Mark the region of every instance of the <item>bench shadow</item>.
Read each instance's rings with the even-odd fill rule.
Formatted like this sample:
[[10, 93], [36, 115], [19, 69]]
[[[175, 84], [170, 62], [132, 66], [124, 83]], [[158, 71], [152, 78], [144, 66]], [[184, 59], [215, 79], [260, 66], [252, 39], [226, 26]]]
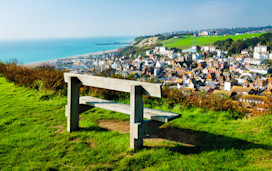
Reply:
[[108, 129], [97, 126], [91, 126], [87, 127], [80, 127], [78, 131], [83, 132], [95, 131], [98, 132], [105, 132], [110, 131]]
[[[166, 148], [171, 151], [180, 153], [185, 154], [196, 154], [201, 153], [207, 151], [237, 149], [242, 150], [253, 149], [257, 149], [272, 150], [271, 146], [261, 144], [257, 144], [244, 140], [237, 138], [230, 137], [222, 135], [218, 135], [203, 131], [197, 131], [189, 129], [185, 129], [174, 127], [161, 127], [151, 134], [146, 136], [144, 139], [146, 145], [142, 148], [149, 149], [153, 149]], [[105, 132], [110, 131], [110, 129], [97, 126], [93, 125], [88, 127], [82, 127], [77, 131], [86, 132], [90, 131]], [[129, 127], [129, 122], [128, 124], [128, 129]], [[129, 128], [128, 132], [129, 134]]]
[[271, 146], [261, 144], [257, 144], [236, 138], [228, 137], [229, 136], [218, 135], [210, 133], [203, 131], [197, 131], [188, 129], [184, 129], [173, 127], [166, 128], [160, 128], [152, 134], [147, 136], [144, 140], [155, 139], [163, 139], [172, 141], [177, 143], [173, 146], [162, 145], [148, 146], [143, 147], [146, 148], [168, 148], [170, 151], [177, 152], [184, 154], [196, 154], [207, 151], [221, 150], [224, 149], [226, 150], [231, 149], [237, 149], [242, 150], [253, 149], [257, 149], [259, 148], [267, 150], [272, 150]]

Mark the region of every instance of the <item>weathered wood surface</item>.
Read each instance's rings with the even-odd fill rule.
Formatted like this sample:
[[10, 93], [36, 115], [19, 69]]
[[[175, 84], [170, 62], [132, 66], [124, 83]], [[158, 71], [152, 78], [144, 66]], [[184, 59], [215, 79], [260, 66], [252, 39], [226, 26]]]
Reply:
[[142, 91], [142, 87], [140, 86], [131, 85], [130, 100], [130, 148], [134, 149], [141, 148], [143, 145], [143, 137], [139, 136], [139, 132], [144, 132], [144, 128], [143, 128], [142, 124], [139, 125], [138, 123], [142, 123], [143, 121], [143, 106]]
[[[91, 106], [105, 109], [109, 110], [126, 114], [130, 115], [130, 105], [121, 103], [114, 102], [109, 100], [102, 99], [89, 96], [81, 96], [79, 102], [81, 104], [87, 105]], [[143, 117], [147, 119], [153, 120], [161, 122], [168, 122], [181, 116], [181, 114], [164, 111], [154, 109], [144, 108], [144, 113]]]
[[160, 98], [162, 94], [161, 88], [161, 84], [158, 84], [143, 82], [128, 80], [112, 78], [96, 76], [84, 75], [80, 74], [64, 73], [64, 76], [65, 82], [68, 82], [68, 78], [71, 77], [77, 77], [81, 83], [82, 84], [88, 86], [106, 89], [120, 91], [124, 92], [128, 92], [130, 93], [131, 86], [134, 85], [141, 85], [143, 89], [141, 90], [143, 90], [142, 94], [144, 94], [155, 97], [159, 97]]
[[67, 117], [67, 131], [70, 132], [71, 132], [78, 129], [79, 127], [79, 80], [75, 77], [69, 77], [68, 79], [68, 83], [67, 100], [67, 104], [65, 114]]
[[135, 135], [137, 135], [136, 139], [137, 138], [142, 138], [148, 134], [151, 134], [155, 132], [160, 126], [164, 124], [165, 123], [157, 121], [151, 120], [144, 120], [144, 121], [136, 123], [134, 127], [134, 131]]

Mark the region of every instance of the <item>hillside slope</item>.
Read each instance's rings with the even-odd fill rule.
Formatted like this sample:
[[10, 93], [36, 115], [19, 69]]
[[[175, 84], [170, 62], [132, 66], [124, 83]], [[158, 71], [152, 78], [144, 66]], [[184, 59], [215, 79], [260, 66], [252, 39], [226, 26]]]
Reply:
[[161, 43], [168, 48], [172, 48], [185, 49], [190, 48], [192, 45], [194, 40], [194, 45], [202, 46], [211, 44], [219, 40], [225, 40], [229, 38], [233, 39], [234, 41], [241, 40], [254, 37], [258, 37], [265, 33], [256, 33], [254, 34], [235, 35], [227, 36], [203, 36], [195, 38], [194, 36], [186, 36], [183, 38], [173, 38], [159, 42]]
[[[85, 113], [80, 116], [80, 131], [74, 132], [70, 134], [66, 132], [66, 119], [64, 115], [64, 107], [66, 103], [66, 97], [59, 97], [49, 92], [43, 92], [15, 86], [11, 83], [7, 83], [4, 78], [0, 76], [0, 170], [16, 169], [27, 170], [37, 169], [84, 170], [137, 170], [141, 169], [152, 170], [168, 169], [177, 170], [207, 170], [230, 169], [272, 169], [272, 117], [268, 116], [256, 118], [235, 120], [230, 118], [228, 112], [206, 112], [201, 109], [183, 109], [179, 106], [175, 106], [172, 111], [182, 113], [182, 117], [167, 124], [144, 141], [145, 148], [135, 152], [129, 150], [129, 134], [110, 130], [101, 126], [100, 121], [109, 121], [103, 126], [108, 127], [107, 123], [114, 123], [127, 128], [129, 117], [125, 115], [95, 108]], [[165, 105], [157, 109], [169, 110]]]

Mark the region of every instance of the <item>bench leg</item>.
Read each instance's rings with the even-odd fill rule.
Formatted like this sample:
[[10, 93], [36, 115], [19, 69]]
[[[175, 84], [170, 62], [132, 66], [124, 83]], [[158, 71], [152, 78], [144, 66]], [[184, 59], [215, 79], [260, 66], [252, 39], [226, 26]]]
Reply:
[[144, 132], [144, 130], [137, 130], [140, 129], [144, 129], [144, 127], [142, 127], [138, 128], [137, 123], [142, 123], [143, 121], [143, 108], [142, 91], [142, 87], [133, 85], [132, 87], [131, 85], [130, 102], [130, 108], [131, 112], [130, 117], [130, 148], [135, 149], [141, 148], [143, 145], [143, 137], [135, 134], [137, 134], [140, 132]]
[[79, 80], [75, 77], [69, 77], [68, 83], [67, 102], [66, 112], [67, 120], [67, 131], [70, 132], [77, 130], [79, 127]]

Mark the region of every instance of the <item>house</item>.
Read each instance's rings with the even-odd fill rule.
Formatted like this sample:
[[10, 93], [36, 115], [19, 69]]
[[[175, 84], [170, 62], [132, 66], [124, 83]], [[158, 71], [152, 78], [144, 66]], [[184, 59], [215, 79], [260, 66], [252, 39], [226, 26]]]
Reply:
[[262, 79], [257, 79], [257, 86], [259, 87], [263, 87], [267, 85], [268, 83], [268, 79], [264, 78], [260, 78]]
[[212, 52], [216, 51], [216, 47], [214, 46], [202, 46], [201, 49], [201, 51], [208, 52]]
[[182, 50], [182, 53], [196, 53], [199, 48], [200, 50], [199, 46], [193, 46], [189, 49]]
[[146, 56], [150, 56], [152, 52], [150, 51], [152, 50], [146, 50]]
[[211, 33], [208, 31], [201, 31], [197, 34], [200, 36], [207, 36]]
[[244, 61], [245, 65], [246, 63], [256, 65], [260, 65], [264, 62], [262, 60], [251, 58], [246, 58]]
[[231, 89], [232, 92], [235, 92], [239, 95], [247, 95], [252, 94], [250, 95], [255, 94], [255, 91], [251, 88], [244, 87], [238, 86], [233, 86]]
[[253, 66], [249, 68], [249, 71], [252, 72], [266, 75], [267, 74], [269, 73], [269, 68], [264, 66]]
[[227, 97], [231, 97], [235, 95], [235, 92], [220, 90], [214, 90], [213, 93], [215, 96], [220, 96], [221, 97], [226, 96]]
[[210, 86], [199, 86], [198, 90], [201, 92], [205, 91], [203, 92], [207, 93], [210, 93], [214, 91], [214, 90], [215, 89]]
[[212, 80], [216, 79], [216, 74], [212, 72], [209, 72], [208, 75], [207, 79], [211, 79]]
[[267, 89], [260, 94], [262, 96], [272, 97], [271, 96], [272, 94], [270, 90]]
[[209, 46], [202, 46], [201, 49], [201, 51], [208, 52], [209, 50]]
[[198, 68], [205, 68], [207, 65], [207, 63], [205, 62], [199, 62], [197, 65]]
[[182, 68], [183, 64], [183, 62], [174, 62], [172, 65], [172, 67], [173, 69]]
[[225, 81], [224, 84], [224, 90], [227, 91], [231, 91], [231, 89], [234, 85], [238, 85], [238, 80], [234, 79], [229, 80], [231, 81]]
[[192, 60], [197, 60], [201, 58], [203, 56], [201, 54], [195, 53], [193, 54], [192, 55]]
[[265, 96], [251, 95], [243, 95], [239, 100], [240, 102], [251, 103], [256, 103], [254, 104], [260, 103], [264, 104], [264, 100], [265, 102], [268, 98]]
[[263, 60], [268, 58], [267, 50], [267, 46], [255, 46], [254, 49], [254, 55], [253, 55], [255, 59]]
[[162, 55], [165, 55], [167, 50], [166, 51], [166, 47], [155, 47], [154, 52], [153, 50], [154, 54]]
[[195, 92], [195, 88], [181, 88], [181, 92], [185, 95], [190, 95]]
[[242, 55], [246, 55], [250, 53], [249, 52], [248, 49], [243, 49], [241, 52]]

